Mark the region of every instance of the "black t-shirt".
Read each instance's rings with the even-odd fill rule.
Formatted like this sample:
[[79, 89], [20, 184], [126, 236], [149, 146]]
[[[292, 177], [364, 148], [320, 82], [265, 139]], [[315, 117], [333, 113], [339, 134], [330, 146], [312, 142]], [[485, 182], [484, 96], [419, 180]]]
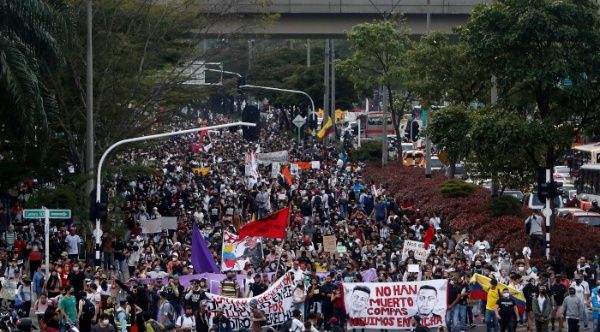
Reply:
[[567, 291], [567, 289], [563, 284], [557, 283], [559, 284], [555, 283], [551, 286], [550, 292], [551, 290], [551, 295], [553, 296], [555, 301], [558, 306], [562, 305], [563, 302]]
[[[456, 299], [456, 298], [460, 296], [465, 286], [461, 284], [454, 284], [449, 287], [448, 292], [448, 305], [452, 304]], [[459, 300], [458, 304], [466, 304], [466, 298], [463, 298]]]
[[77, 273], [73, 272], [69, 272], [68, 279], [70, 283], [73, 287], [75, 291], [79, 292], [84, 290], [84, 288], [85, 274], [80, 271]]
[[516, 305], [515, 301], [511, 298], [507, 298], [501, 297], [497, 302], [497, 304], [499, 308], [499, 312], [501, 319], [516, 319], [515, 311], [514, 310], [514, 306]]
[[121, 241], [117, 241], [114, 245], [113, 247], [114, 251], [114, 259], [117, 260], [124, 260], [125, 258], [125, 254], [124, 256], [123, 252], [126, 248], [125, 244]]
[[252, 291], [252, 296], [256, 296], [263, 293], [267, 290], [267, 286], [265, 284], [261, 283], [253, 283], [249, 286], [251, 293]]
[[194, 311], [199, 310], [201, 301], [207, 298], [205, 293], [203, 290], [199, 289], [197, 290], [193, 290], [191, 296], [189, 300], [189, 303]]

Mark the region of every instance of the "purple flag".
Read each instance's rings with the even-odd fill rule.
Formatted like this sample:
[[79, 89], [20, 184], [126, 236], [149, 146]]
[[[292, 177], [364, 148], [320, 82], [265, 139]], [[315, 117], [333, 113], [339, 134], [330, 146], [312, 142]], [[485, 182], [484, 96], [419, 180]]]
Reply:
[[191, 261], [195, 271], [198, 273], [206, 272], [213, 273], [221, 273], [210, 251], [207, 246], [203, 237], [199, 231], [196, 223], [193, 223], [192, 236], [192, 246]]

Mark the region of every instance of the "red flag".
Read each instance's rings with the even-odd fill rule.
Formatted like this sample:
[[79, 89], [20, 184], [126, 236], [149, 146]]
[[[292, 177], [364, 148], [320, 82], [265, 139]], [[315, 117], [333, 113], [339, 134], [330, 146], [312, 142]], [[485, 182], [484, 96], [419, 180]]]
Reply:
[[434, 238], [434, 228], [430, 225], [423, 238], [424, 240], [424, 248], [427, 249]]
[[275, 238], [284, 239], [290, 212], [288, 207], [275, 212], [264, 217], [256, 221], [247, 224], [240, 228], [238, 240], [239, 241], [247, 237], [256, 237]]
[[285, 166], [284, 165], [281, 172], [287, 184], [290, 186], [292, 185], [292, 177], [291, 173], [289, 169], [289, 167]]

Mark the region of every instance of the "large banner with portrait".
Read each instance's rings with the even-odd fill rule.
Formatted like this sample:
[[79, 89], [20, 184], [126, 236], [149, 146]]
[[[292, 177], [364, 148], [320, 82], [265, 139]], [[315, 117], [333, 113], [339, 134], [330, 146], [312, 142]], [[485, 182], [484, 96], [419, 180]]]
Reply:
[[263, 311], [267, 319], [266, 326], [276, 326], [285, 323], [292, 315], [292, 303], [295, 284], [291, 273], [286, 273], [283, 277], [279, 279], [262, 294], [249, 298], [230, 298], [212, 294], [206, 294], [208, 298], [207, 304], [207, 308], [211, 313], [211, 323], [216, 309], [221, 309], [224, 316], [228, 318], [231, 322], [233, 330], [238, 330], [241, 328], [250, 329], [252, 313], [248, 303], [252, 300], [256, 300], [257, 307]]
[[422, 325], [430, 327], [437, 327], [445, 324], [447, 297], [447, 279], [416, 282], [388, 283], [344, 283], [344, 298], [347, 313], [349, 317], [348, 328], [398, 329], [411, 329], [411, 316], [420, 315]]
[[223, 234], [222, 257], [221, 271], [239, 271], [244, 270], [247, 264], [252, 264], [255, 266], [260, 266], [263, 256], [262, 246], [259, 238], [255, 237], [248, 237], [238, 242], [238, 235], [224, 230]]

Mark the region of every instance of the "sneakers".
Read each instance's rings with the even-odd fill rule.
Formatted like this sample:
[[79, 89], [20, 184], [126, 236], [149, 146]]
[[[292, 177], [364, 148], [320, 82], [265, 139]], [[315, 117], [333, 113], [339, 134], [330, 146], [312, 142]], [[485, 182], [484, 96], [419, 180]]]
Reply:
[[471, 329], [475, 328], [477, 326], [474, 324], [472, 324], [468, 327]]

